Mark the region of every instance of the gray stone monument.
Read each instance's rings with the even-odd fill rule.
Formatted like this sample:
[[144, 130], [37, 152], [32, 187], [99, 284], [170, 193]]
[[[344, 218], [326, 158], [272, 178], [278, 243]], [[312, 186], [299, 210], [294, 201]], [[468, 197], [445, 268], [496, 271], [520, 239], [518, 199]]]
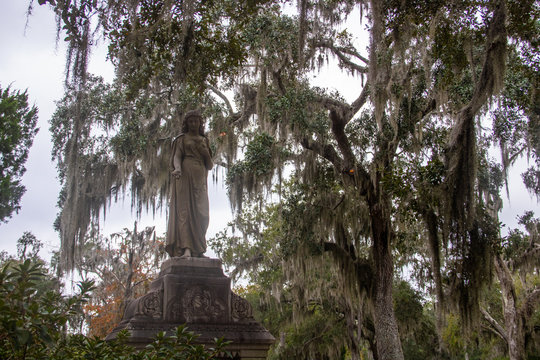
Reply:
[[232, 343], [225, 348], [237, 359], [265, 359], [269, 348], [275, 341], [274, 337], [260, 324], [253, 319], [251, 306], [247, 301], [232, 292], [230, 286], [231, 280], [223, 273], [220, 259], [190, 257], [186, 258], [173, 257], [164, 262], [158, 278], [152, 282], [148, 293], [130, 302], [126, 309], [121, 323], [108, 335], [107, 339], [114, 339], [120, 330], [127, 330], [130, 335], [127, 343], [140, 349], [146, 346], [158, 332], [164, 331], [172, 335], [175, 328], [182, 324], [186, 324], [188, 330], [200, 335], [196, 342], [210, 346], [214, 345], [214, 339], [222, 337]]
[[121, 322], [106, 338], [114, 339], [120, 330], [127, 330], [130, 335], [128, 341], [130, 345], [140, 348], [151, 342], [158, 332], [164, 331], [172, 335], [172, 330], [185, 323], [190, 331], [200, 335], [196, 340], [200, 343], [212, 346], [215, 338], [223, 338], [232, 343], [224, 349], [232, 353], [235, 359], [265, 359], [269, 347], [275, 340], [271, 334], [253, 319], [250, 304], [230, 290], [231, 280], [223, 274], [220, 260], [205, 258], [206, 246], [205, 237], [209, 220], [209, 209], [207, 187], [207, 173], [213, 166], [209, 142], [204, 133], [204, 120], [199, 110], [187, 111], [183, 118], [182, 133], [172, 142], [172, 155], [170, 160], [171, 180], [171, 194], [166, 244], [166, 251], [172, 257], [163, 263], [159, 276], [152, 283], [148, 293], [128, 304]]

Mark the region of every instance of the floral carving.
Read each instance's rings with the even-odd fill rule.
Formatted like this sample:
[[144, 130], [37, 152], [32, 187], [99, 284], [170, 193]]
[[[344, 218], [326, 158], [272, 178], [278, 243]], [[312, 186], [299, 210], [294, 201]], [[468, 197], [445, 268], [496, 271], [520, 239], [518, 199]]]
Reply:
[[143, 297], [141, 302], [142, 306], [142, 313], [147, 316], [151, 317], [154, 319], [161, 319], [163, 310], [162, 305], [162, 291], [152, 291]]
[[251, 319], [253, 318], [252, 312], [252, 308], [248, 301], [234, 293], [230, 293], [232, 294], [231, 300], [232, 316], [234, 320], [238, 320]]
[[226, 313], [226, 305], [219, 299], [215, 298], [209, 288], [202, 286], [194, 286], [187, 290], [182, 300], [184, 318], [188, 323], [193, 322], [209, 322], [223, 320]]

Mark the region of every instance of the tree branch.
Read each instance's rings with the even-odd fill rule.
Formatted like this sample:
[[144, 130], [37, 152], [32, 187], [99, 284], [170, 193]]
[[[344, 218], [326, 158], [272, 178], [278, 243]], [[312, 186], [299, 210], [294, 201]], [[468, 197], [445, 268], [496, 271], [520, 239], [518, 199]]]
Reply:
[[230, 115], [234, 114], [234, 111], [230, 102], [223, 92], [222, 92], [217, 88], [212, 85], [208, 84], [208, 88], [214, 92], [214, 93], [224, 101], [226, 105]]
[[304, 137], [301, 141], [301, 145], [305, 148], [314, 152], [318, 155], [324, 158], [333, 164], [334, 168], [339, 171], [343, 171], [343, 158], [342, 160], [333, 146], [328, 144], [323, 145], [318, 142], [308, 138]]
[[273, 71], [272, 73], [272, 77], [276, 86], [279, 90], [282, 95], [286, 95], [286, 91], [281, 74], [281, 70], [277, 71]]
[[422, 119], [436, 109], [437, 105], [437, 103], [435, 99], [433, 97], [428, 103], [426, 107], [422, 112], [420, 120]]
[[355, 57], [367, 64], [369, 63], [368, 59], [360, 55], [357, 51], [349, 49], [342, 47], [337, 47], [331, 42], [327, 40], [321, 40], [313, 43], [314, 47], [325, 48], [331, 50], [333, 54], [337, 56], [340, 61], [351, 69], [356, 71], [360, 73], [366, 73], [370, 70], [365, 66], [361, 66], [353, 62], [347, 57], [344, 55], [350, 55]]
[[355, 114], [361, 109], [366, 102], [368, 98], [369, 94], [369, 86], [367, 83], [362, 90], [362, 91], [359, 96], [351, 105], [350, 113], [348, 115], [348, 120], [346, 121], [350, 121]]
[[340, 150], [344, 157], [345, 170], [349, 170], [354, 169], [356, 163], [354, 155], [352, 151], [350, 143], [347, 136], [345, 132], [345, 126], [348, 120], [345, 118], [344, 114], [333, 109], [330, 112], [330, 118], [332, 125], [332, 131], [337, 142]]
[[344, 112], [349, 112], [351, 107], [351, 106], [344, 102], [332, 98], [327, 96], [315, 95], [316, 100], [325, 108], [329, 110], [335, 110], [336, 108], [339, 109]]
[[484, 308], [480, 307], [480, 310], [486, 321], [492, 326], [487, 328], [491, 330], [495, 333], [495, 334], [499, 336], [507, 343], [508, 343], [508, 335], [505, 329], [487, 312]]
[[367, 65], [369, 65], [369, 60], [365, 57], [363, 56], [355, 50], [343, 47], [337, 47], [337, 49], [345, 54], [347, 54], [353, 56], [357, 58], [363, 62]]

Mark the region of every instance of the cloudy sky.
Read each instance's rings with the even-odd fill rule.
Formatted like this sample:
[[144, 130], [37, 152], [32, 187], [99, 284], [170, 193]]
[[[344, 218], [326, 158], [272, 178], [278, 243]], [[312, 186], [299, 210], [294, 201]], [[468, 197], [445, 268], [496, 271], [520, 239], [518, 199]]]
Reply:
[[[51, 150], [48, 121], [55, 108], [55, 101], [61, 99], [63, 92], [65, 49], [62, 42], [56, 43], [56, 28], [54, 16], [48, 7], [41, 7], [35, 2], [33, 14], [27, 19], [26, 14], [28, 0], [0, 0], [0, 87], [5, 88], [11, 84], [12, 89], [28, 90], [30, 102], [39, 108], [39, 132], [34, 141], [26, 167], [27, 171], [22, 180], [28, 190], [22, 199], [20, 212], [12, 217], [8, 223], [0, 224], [0, 250], [6, 250], [11, 254], [16, 254], [16, 241], [26, 231], [30, 231], [45, 243], [45, 248], [41, 256], [48, 258], [47, 253], [59, 248], [59, 238], [52, 225], [57, 213], [56, 203], [60, 185], [57, 179], [55, 166], [51, 159]], [[500, 219], [511, 227], [516, 226], [515, 218], [526, 210], [535, 210], [540, 217], [538, 203], [524, 190], [519, 175], [527, 164], [524, 160], [511, 173], [511, 200], [505, 199], [505, 206]], [[230, 211], [226, 197], [226, 189], [220, 184], [216, 185], [209, 181], [211, 221], [207, 236], [211, 236], [223, 228], [231, 218]], [[131, 214], [129, 198], [123, 203], [112, 206], [103, 224], [104, 235], [119, 231], [125, 227], [131, 228], [135, 219]], [[105, 53], [103, 49], [96, 49], [90, 64], [90, 71], [111, 81], [113, 75], [112, 65], [105, 63]], [[139, 226], [155, 225], [159, 235], [164, 232], [166, 221], [164, 214], [159, 215], [155, 218], [147, 214], [139, 221]], [[337, 82], [335, 77], [341, 75], [330, 72], [324, 72], [317, 75], [316, 81], [320, 85], [327, 83], [353, 84], [345, 78]], [[355, 91], [344, 92], [354, 96]]]

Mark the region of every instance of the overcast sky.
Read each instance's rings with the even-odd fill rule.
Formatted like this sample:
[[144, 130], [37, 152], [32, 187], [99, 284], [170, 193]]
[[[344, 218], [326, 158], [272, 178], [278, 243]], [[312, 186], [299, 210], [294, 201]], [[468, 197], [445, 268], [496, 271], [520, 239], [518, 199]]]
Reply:
[[[47, 253], [60, 247], [58, 235], [52, 228], [58, 210], [56, 206], [60, 185], [56, 177], [56, 168], [51, 159], [51, 148], [48, 122], [55, 108], [55, 101], [59, 100], [63, 94], [65, 51], [62, 41], [56, 46], [56, 28], [54, 16], [48, 7], [40, 6], [35, 2], [33, 15], [26, 21], [27, 0], [0, 0], [0, 86], [5, 89], [10, 83], [13, 90], [28, 90], [30, 102], [39, 108], [39, 132], [35, 139], [26, 165], [27, 171], [23, 178], [23, 182], [27, 190], [22, 199], [20, 211], [5, 224], [0, 224], [0, 250], [6, 250], [12, 254], [16, 254], [16, 241], [26, 231], [30, 231], [45, 243], [45, 248], [41, 256], [48, 258]], [[526, 210], [533, 210], [540, 216], [537, 202], [524, 189], [519, 176], [526, 166], [526, 162], [522, 161], [519, 166], [511, 171], [511, 202], [506, 198], [501, 220], [512, 227], [516, 226], [516, 216], [521, 214]], [[226, 190], [221, 184], [215, 185], [210, 179], [209, 189], [211, 220], [208, 232], [209, 237], [225, 227], [231, 216], [226, 196]], [[108, 213], [103, 229], [105, 235], [119, 231], [125, 227], [132, 228], [135, 219], [131, 214], [129, 198], [124, 204], [115, 205]], [[112, 66], [104, 61], [105, 57], [104, 51], [97, 50], [93, 55], [90, 65], [90, 71], [111, 81], [113, 75]], [[341, 74], [327, 72], [318, 75], [316, 81], [320, 86], [327, 83], [357, 86], [344, 78], [336, 81]], [[159, 235], [165, 231], [166, 220], [163, 214], [154, 219], [149, 214], [139, 221], [139, 226], [155, 225]], [[354, 99], [356, 91], [348, 91], [348, 92]]]

